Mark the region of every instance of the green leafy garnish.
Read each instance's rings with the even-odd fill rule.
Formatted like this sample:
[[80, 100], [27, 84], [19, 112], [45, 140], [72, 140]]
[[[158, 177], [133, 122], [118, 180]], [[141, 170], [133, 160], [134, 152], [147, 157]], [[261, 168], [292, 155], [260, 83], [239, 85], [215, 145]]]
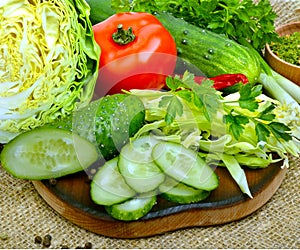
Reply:
[[275, 108], [275, 105], [274, 104], [270, 104], [269, 106], [262, 111], [261, 112], [258, 116], [258, 117], [260, 120], [271, 121], [275, 119], [276, 117], [274, 113], [273, 112]]
[[300, 66], [300, 52], [299, 48], [300, 42], [300, 32], [295, 32], [289, 35], [281, 36], [278, 40], [271, 43], [270, 47], [273, 53], [275, 53], [278, 57], [287, 62], [296, 65], [296, 66]]
[[278, 122], [272, 122], [269, 124], [269, 128], [271, 132], [278, 140], [283, 139], [285, 141], [291, 140], [292, 138], [290, 134], [288, 133], [290, 130], [290, 128], [283, 124]]
[[159, 107], [167, 107], [167, 112], [165, 118], [166, 124], [168, 125], [172, 123], [177, 115], [181, 116], [183, 112], [183, 106], [180, 100], [175, 96], [164, 96], [161, 101], [159, 105]]
[[249, 84], [246, 84], [242, 86], [239, 92], [240, 92], [240, 94], [239, 105], [243, 108], [247, 109], [251, 111], [255, 111], [258, 107], [258, 103], [255, 100], [255, 98], [261, 94], [262, 90], [262, 85], [258, 85], [253, 87]]
[[211, 30], [216, 33], [223, 34], [243, 45], [251, 46], [259, 51], [268, 43], [272, 41], [276, 41], [278, 37], [274, 27], [274, 21], [277, 16], [268, 0], [252, 1], [254, 0], [203, 0], [199, 1], [193, 0], [188, 1], [184, 0], [168, 1], [170, 0], [155, 0], [151, 1], [143, 0], [112, 0], [112, 7], [118, 11], [142, 11], [152, 13], [162, 11], [166, 11], [173, 14], [176, 17], [183, 18], [188, 22], [199, 27]]
[[[274, 136], [278, 140], [282, 140], [287, 141], [292, 139], [291, 135], [289, 134], [290, 130], [287, 126], [282, 123], [278, 122], [274, 122], [276, 117], [274, 113], [275, 105], [273, 104], [269, 104], [266, 106], [260, 106], [258, 98], [262, 93], [262, 85], [253, 86], [250, 84], [246, 84], [241, 87], [239, 92], [240, 96], [238, 100], [239, 107], [240, 109], [232, 109], [229, 114], [224, 114], [224, 119], [225, 123], [229, 125], [229, 130], [238, 141], [240, 135], [245, 131], [245, 125], [251, 121], [254, 125], [257, 139], [260, 143], [262, 141], [266, 142], [269, 136]], [[252, 113], [245, 114], [245, 110], [248, 110]], [[258, 110], [259, 106], [261, 108]]]
[[226, 124], [228, 124], [230, 130], [234, 137], [234, 138], [239, 139], [240, 135], [243, 133], [244, 129], [244, 125], [248, 123], [249, 121], [249, 120], [246, 116], [240, 115], [235, 115], [231, 112], [223, 117]]
[[266, 125], [262, 124], [264, 123], [260, 123], [256, 125], [255, 130], [257, 137], [259, 141], [267, 141], [267, 139], [270, 135], [270, 132]]
[[[184, 99], [189, 102], [193, 102], [194, 105], [199, 108], [199, 109], [205, 116], [208, 121], [212, 121], [211, 120], [215, 113], [215, 111], [219, 109], [220, 101], [219, 103], [220, 97], [217, 92], [213, 87], [213, 81], [209, 80], [204, 80], [200, 85], [195, 83], [193, 74], [186, 72], [183, 75], [182, 79], [179, 78], [179, 76], [172, 77], [168, 77], [166, 83], [170, 90], [180, 97]], [[172, 106], [172, 103], [168, 104]], [[177, 106], [179, 108], [177, 103], [176, 107]]]

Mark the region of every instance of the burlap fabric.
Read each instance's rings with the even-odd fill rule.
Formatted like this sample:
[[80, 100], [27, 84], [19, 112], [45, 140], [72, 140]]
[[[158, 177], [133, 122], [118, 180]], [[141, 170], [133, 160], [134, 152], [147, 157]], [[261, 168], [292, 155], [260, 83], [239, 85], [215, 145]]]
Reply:
[[[157, 236], [138, 239], [116, 239], [94, 234], [73, 224], [62, 217], [43, 200], [36, 191], [30, 181], [26, 181], [13, 178], [0, 167], [0, 248], [7, 248], [11, 249], [18, 248], [42, 248], [40, 244], [35, 244], [34, 239], [36, 235], [44, 236], [49, 233], [52, 237], [50, 248], [58, 249], [64, 247], [74, 248], [79, 247], [83, 248], [87, 242], [92, 243], [92, 248], [201, 248], [300, 248], [300, 159], [292, 159], [291, 165], [281, 186], [272, 198], [260, 209], [242, 220], [218, 226], [198, 227], [183, 229]], [[300, 0], [273, 0], [272, 5], [279, 16], [275, 24], [279, 25], [291, 21], [300, 20]]]

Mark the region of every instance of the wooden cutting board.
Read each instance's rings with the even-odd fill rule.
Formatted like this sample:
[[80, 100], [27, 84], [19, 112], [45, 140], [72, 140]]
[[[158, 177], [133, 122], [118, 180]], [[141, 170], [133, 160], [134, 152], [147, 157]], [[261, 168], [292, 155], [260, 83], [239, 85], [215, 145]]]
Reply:
[[280, 168], [280, 164], [273, 164], [264, 169], [254, 170], [247, 169], [245, 170], [250, 189], [253, 195], [253, 199], [248, 198], [246, 195], [242, 194], [239, 188], [225, 168], [218, 168], [216, 171], [220, 180], [220, 186], [205, 200], [198, 203], [183, 205], [172, 203], [160, 198], [152, 210], [143, 218], [137, 221], [129, 222], [119, 221], [111, 218], [105, 211], [103, 207], [95, 204], [91, 201], [89, 193], [90, 185], [90, 180], [87, 174], [83, 172], [57, 179], [57, 183], [54, 185], [47, 180], [43, 181], [33, 181], [33, 184], [38, 192], [47, 203], [55, 210], [64, 217], [75, 224], [92, 232], [107, 236], [121, 238], [135, 238], [151, 236], [179, 229], [198, 226], [218, 225], [241, 219], [252, 213], [264, 205], [273, 195], [279, 187], [284, 177], [286, 170]]

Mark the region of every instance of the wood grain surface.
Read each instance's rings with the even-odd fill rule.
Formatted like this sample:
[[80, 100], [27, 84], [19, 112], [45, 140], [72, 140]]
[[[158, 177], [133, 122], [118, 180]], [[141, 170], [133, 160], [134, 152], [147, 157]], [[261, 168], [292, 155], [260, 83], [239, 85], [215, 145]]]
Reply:
[[257, 170], [245, 170], [250, 189], [253, 195], [253, 200], [242, 193], [228, 172], [225, 168], [217, 168], [216, 171], [220, 180], [220, 184], [218, 188], [212, 192], [210, 196], [204, 201], [192, 204], [180, 205], [158, 198], [157, 204], [153, 208], [146, 216], [139, 220], [130, 222], [119, 221], [112, 218], [106, 213], [103, 207], [95, 204], [91, 201], [89, 192], [90, 188], [90, 180], [87, 174], [83, 172], [57, 179], [55, 186], [49, 180], [32, 182], [38, 192], [47, 203], [55, 210], [64, 217], [75, 224], [92, 232], [110, 237], [123, 238], [136, 238], [152, 236], [179, 229], [198, 226], [218, 225], [241, 219], [252, 213], [264, 205], [273, 195], [279, 187], [284, 177], [286, 170], [280, 168], [280, 164], [273, 164], [266, 168]]

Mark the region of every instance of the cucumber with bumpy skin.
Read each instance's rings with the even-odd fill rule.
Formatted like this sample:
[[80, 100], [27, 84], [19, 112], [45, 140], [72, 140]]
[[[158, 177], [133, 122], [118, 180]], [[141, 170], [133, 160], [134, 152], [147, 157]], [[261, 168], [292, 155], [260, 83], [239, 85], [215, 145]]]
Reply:
[[102, 158], [109, 160], [115, 157], [119, 154], [120, 150], [129, 140], [144, 124], [145, 112], [144, 106], [140, 99], [132, 95], [122, 94], [114, 94], [116, 95], [105, 96], [92, 102], [86, 106], [78, 110], [64, 120], [57, 121], [56, 123], [47, 126], [56, 127], [67, 129], [94, 143], [98, 148]]
[[256, 83], [261, 72], [261, 65], [256, 55], [253, 55], [250, 49], [235, 42], [235, 41], [228, 39], [225, 35], [217, 34], [188, 23], [182, 19], [173, 17], [170, 13], [162, 12], [155, 15], [163, 25], [172, 35], [176, 43], [178, 52], [178, 56], [190, 64], [198, 68], [202, 73], [208, 77], [213, 77], [219, 75], [241, 73], [247, 76], [250, 83]]

